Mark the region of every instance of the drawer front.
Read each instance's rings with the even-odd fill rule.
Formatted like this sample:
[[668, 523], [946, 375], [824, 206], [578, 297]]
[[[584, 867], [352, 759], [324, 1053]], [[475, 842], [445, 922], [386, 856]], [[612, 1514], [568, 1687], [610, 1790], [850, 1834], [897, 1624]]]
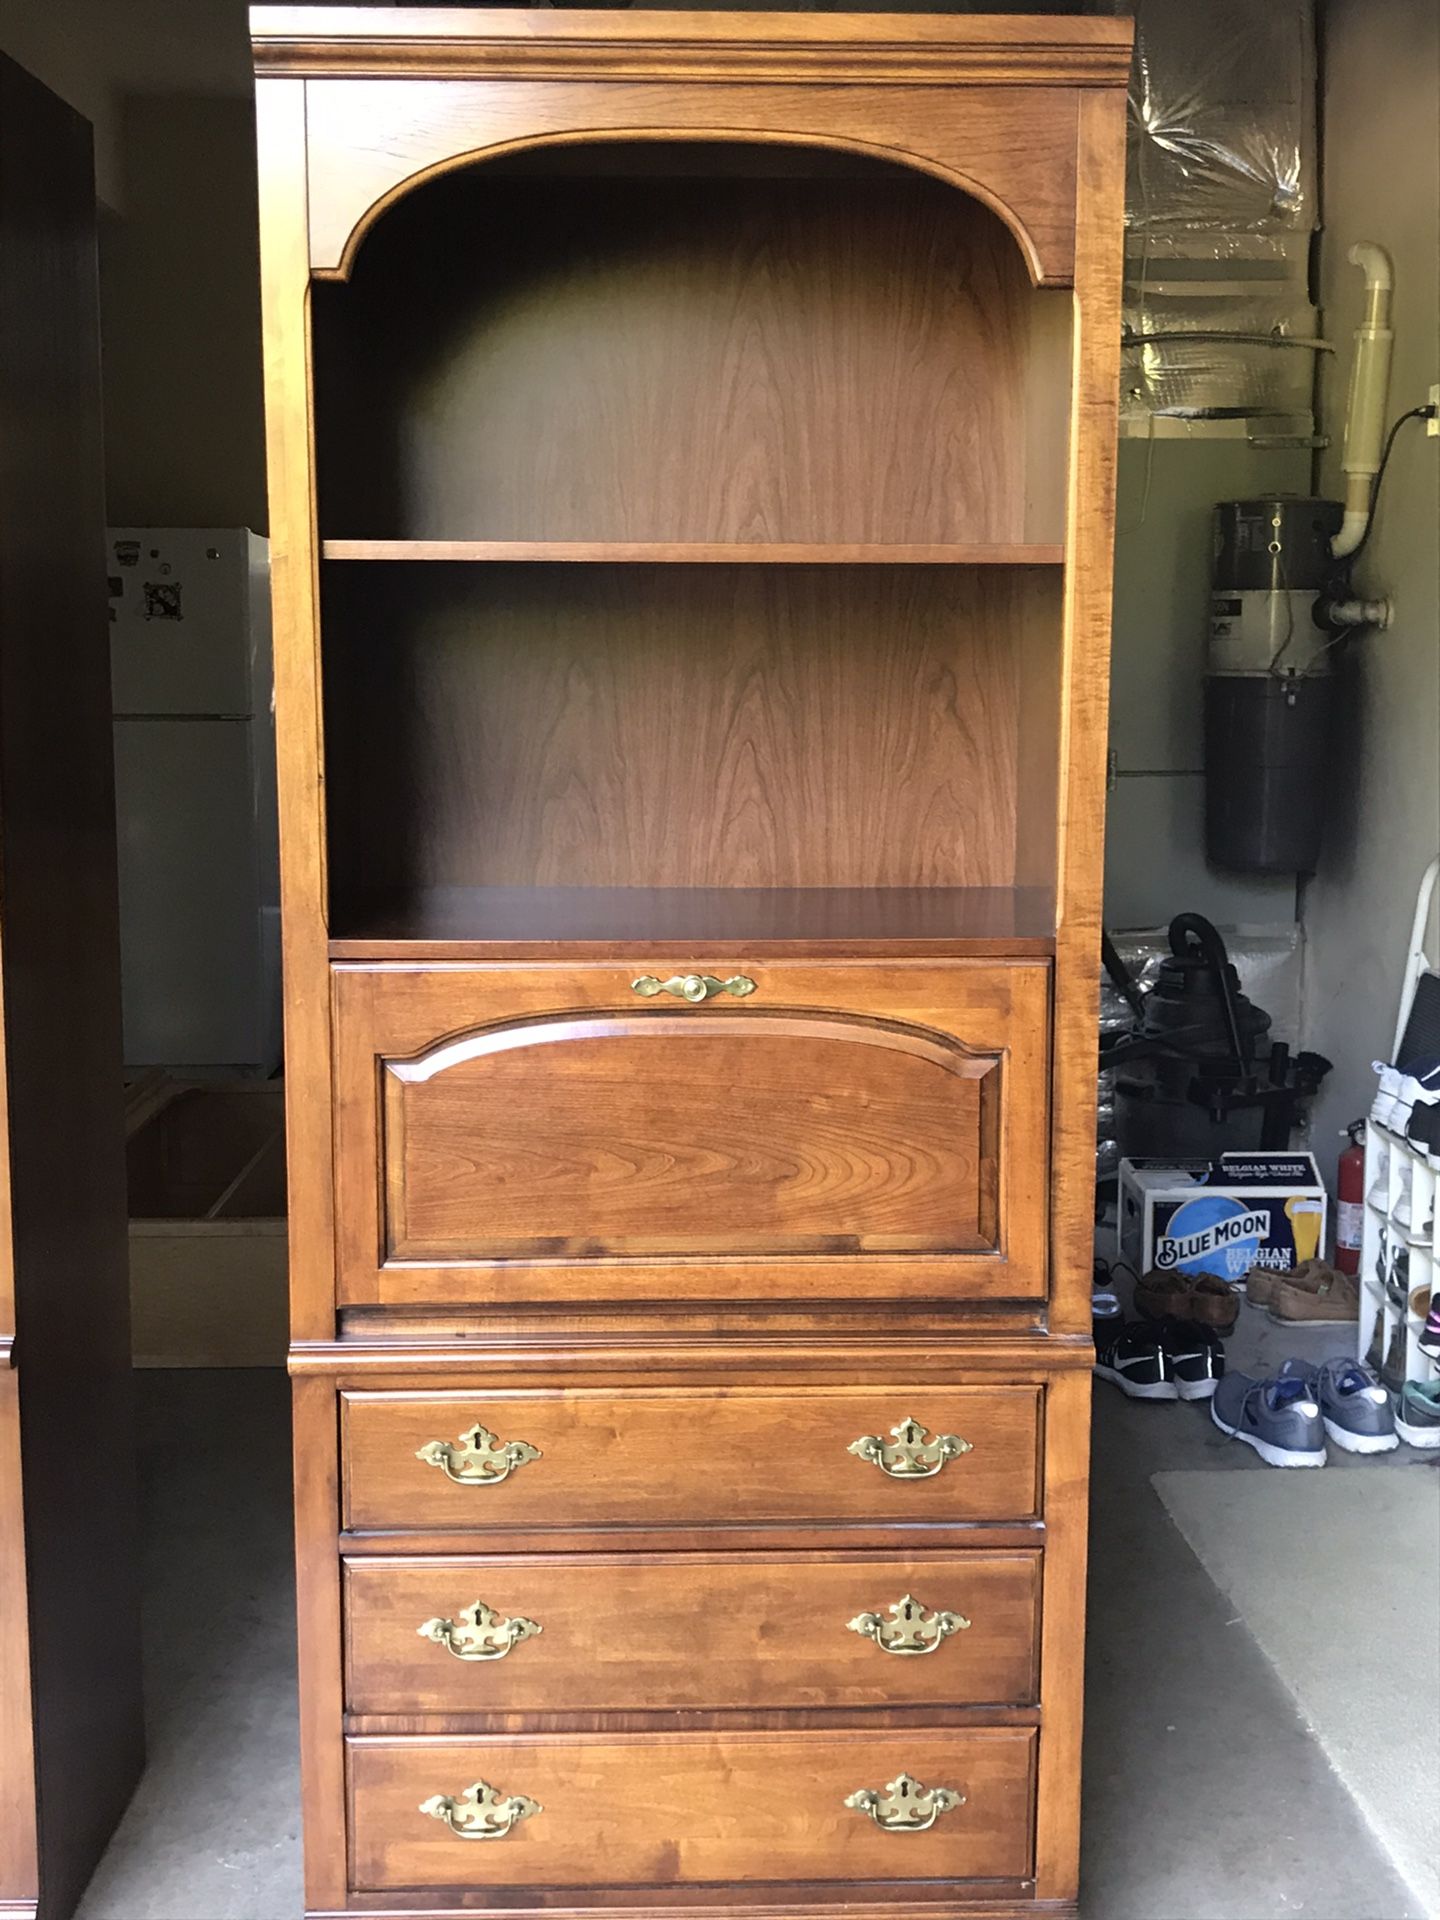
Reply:
[[347, 1704], [351, 1711], [371, 1714], [974, 1705], [1024, 1706], [1035, 1702], [1039, 1555], [1032, 1552], [870, 1555], [819, 1558], [795, 1555], [479, 1557], [348, 1563], [345, 1570]]
[[1038, 1387], [945, 1388], [901, 1386], [846, 1389], [702, 1389], [468, 1393], [347, 1392], [341, 1395], [344, 1523], [355, 1530], [409, 1529], [454, 1530], [860, 1522], [875, 1525], [1030, 1519], [1038, 1512]]
[[[357, 1890], [466, 1886], [682, 1885], [715, 1882], [1021, 1879], [1030, 1872], [1034, 1731], [1026, 1728], [968, 1731], [884, 1731], [822, 1735], [795, 1733], [568, 1738], [539, 1736], [440, 1741], [358, 1740], [349, 1743], [352, 1883]], [[945, 1789], [959, 1804], [913, 1798], [897, 1805], [885, 1791], [905, 1774], [928, 1790]], [[894, 1831], [848, 1800], [872, 1794], [881, 1820], [934, 1820], [928, 1827]], [[446, 1815], [458, 1825], [483, 1823], [502, 1830], [488, 1837], [465, 1839], [450, 1829]], [[479, 1806], [463, 1797], [482, 1782], [497, 1798]]]
[[639, 954], [632, 964], [442, 967], [344, 966], [334, 972], [340, 1297], [346, 1304], [710, 1299], [1038, 1298], [1045, 1288], [1049, 972], [1046, 963], [696, 963], [696, 977], [750, 984], [741, 999], [722, 989], [703, 1005], [634, 992], [634, 981], [674, 973]]

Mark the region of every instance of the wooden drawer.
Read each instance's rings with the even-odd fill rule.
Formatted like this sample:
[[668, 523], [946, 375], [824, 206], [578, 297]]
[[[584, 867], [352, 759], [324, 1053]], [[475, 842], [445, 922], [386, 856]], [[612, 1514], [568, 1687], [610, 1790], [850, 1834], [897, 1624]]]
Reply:
[[[877, 1386], [851, 1389], [696, 1389], [461, 1392], [345, 1392], [341, 1396], [344, 1525], [355, 1530], [650, 1527], [862, 1522], [873, 1525], [1029, 1519], [1037, 1514], [1040, 1389], [1030, 1386], [955, 1388]], [[913, 1417], [915, 1426], [897, 1440], [893, 1430]], [[870, 1459], [879, 1445], [885, 1466]]]
[[347, 1706], [368, 1714], [976, 1705], [1027, 1705], [1035, 1700], [1040, 1555], [1033, 1552], [809, 1557], [792, 1554], [502, 1557], [350, 1561], [345, 1568]]
[[[1023, 1878], [1030, 1872], [1034, 1730], [1021, 1728], [935, 1732], [755, 1733], [577, 1738], [530, 1736], [462, 1740], [366, 1739], [349, 1742], [352, 1885], [358, 1890], [484, 1885], [488, 1887]], [[923, 1831], [885, 1831], [862, 1809], [845, 1804], [856, 1792], [879, 1792], [906, 1773], [927, 1789], [947, 1788], [964, 1798]], [[536, 1807], [499, 1838], [481, 1842], [457, 1837], [437, 1814], [420, 1810], [438, 1795], [456, 1800], [481, 1781], [505, 1797], [522, 1796]]]
[[434, 967], [342, 966], [334, 970], [338, 1264], [341, 1304], [722, 1300], [1033, 1299], [1045, 1294], [1049, 971], [1047, 962], [696, 962], [696, 972], [753, 982], [753, 991], [692, 1006], [665, 994], [637, 997], [636, 979], [676, 971], [639, 953], [632, 962]]

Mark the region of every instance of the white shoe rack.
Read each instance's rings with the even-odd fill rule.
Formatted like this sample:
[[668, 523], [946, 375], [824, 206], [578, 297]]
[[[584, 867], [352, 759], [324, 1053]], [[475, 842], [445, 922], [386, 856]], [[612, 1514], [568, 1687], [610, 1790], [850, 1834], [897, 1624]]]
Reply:
[[[1440, 1369], [1417, 1345], [1426, 1318], [1422, 1299], [1440, 1284], [1440, 1162], [1389, 1128], [1367, 1118], [1365, 1136], [1365, 1202], [1361, 1249], [1358, 1357], [1369, 1358], [1378, 1320], [1384, 1322], [1380, 1354], [1382, 1363], [1400, 1348], [1406, 1380], [1432, 1380]], [[1439, 859], [1428, 868], [1420, 886], [1391, 1056], [1397, 1056], [1421, 972], [1440, 970], [1425, 952], [1425, 940], [1440, 867]], [[1409, 1303], [1420, 1294], [1422, 1311], [1416, 1313]]]
[[1358, 1344], [1359, 1358], [1369, 1357], [1378, 1317], [1385, 1321], [1379, 1358], [1383, 1364], [1400, 1342], [1406, 1380], [1428, 1380], [1436, 1377], [1436, 1364], [1418, 1349], [1425, 1312], [1414, 1312], [1409, 1303], [1419, 1290], [1432, 1291], [1440, 1270], [1440, 1242], [1437, 1238], [1436, 1202], [1440, 1173], [1423, 1152], [1374, 1122], [1366, 1122], [1366, 1200], [1361, 1253], [1361, 1293]]

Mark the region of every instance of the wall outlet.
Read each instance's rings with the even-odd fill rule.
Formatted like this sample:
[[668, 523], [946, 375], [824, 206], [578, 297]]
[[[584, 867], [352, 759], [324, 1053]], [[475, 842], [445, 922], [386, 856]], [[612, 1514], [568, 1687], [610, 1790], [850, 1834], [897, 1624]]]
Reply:
[[1427, 419], [1426, 424], [1427, 437], [1440, 437], [1440, 381], [1430, 386], [1428, 398], [1431, 408], [1435, 409]]

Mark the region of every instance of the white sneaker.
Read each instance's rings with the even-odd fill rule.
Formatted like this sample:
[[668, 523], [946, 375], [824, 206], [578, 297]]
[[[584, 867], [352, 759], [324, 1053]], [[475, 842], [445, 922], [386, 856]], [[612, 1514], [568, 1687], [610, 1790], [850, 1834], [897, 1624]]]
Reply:
[[1428, 1218], [1416, 1230], [1412, 1225], [1412, 1194], [1408, 1181], [1389, 1216], [1407, 1239], [1428, 1239], [1433, 1231], [1434, 1220], [1432, 1200]]
[[1388, 1128], [1393, 1127], [1398, 1095], [1404, 1078], [1397, 1068], [1379, 1060], [1372, 1062], [1373, 1069], [1379, 1077], [1379, 1088], [1368, 1117], [1376, 1124]]

